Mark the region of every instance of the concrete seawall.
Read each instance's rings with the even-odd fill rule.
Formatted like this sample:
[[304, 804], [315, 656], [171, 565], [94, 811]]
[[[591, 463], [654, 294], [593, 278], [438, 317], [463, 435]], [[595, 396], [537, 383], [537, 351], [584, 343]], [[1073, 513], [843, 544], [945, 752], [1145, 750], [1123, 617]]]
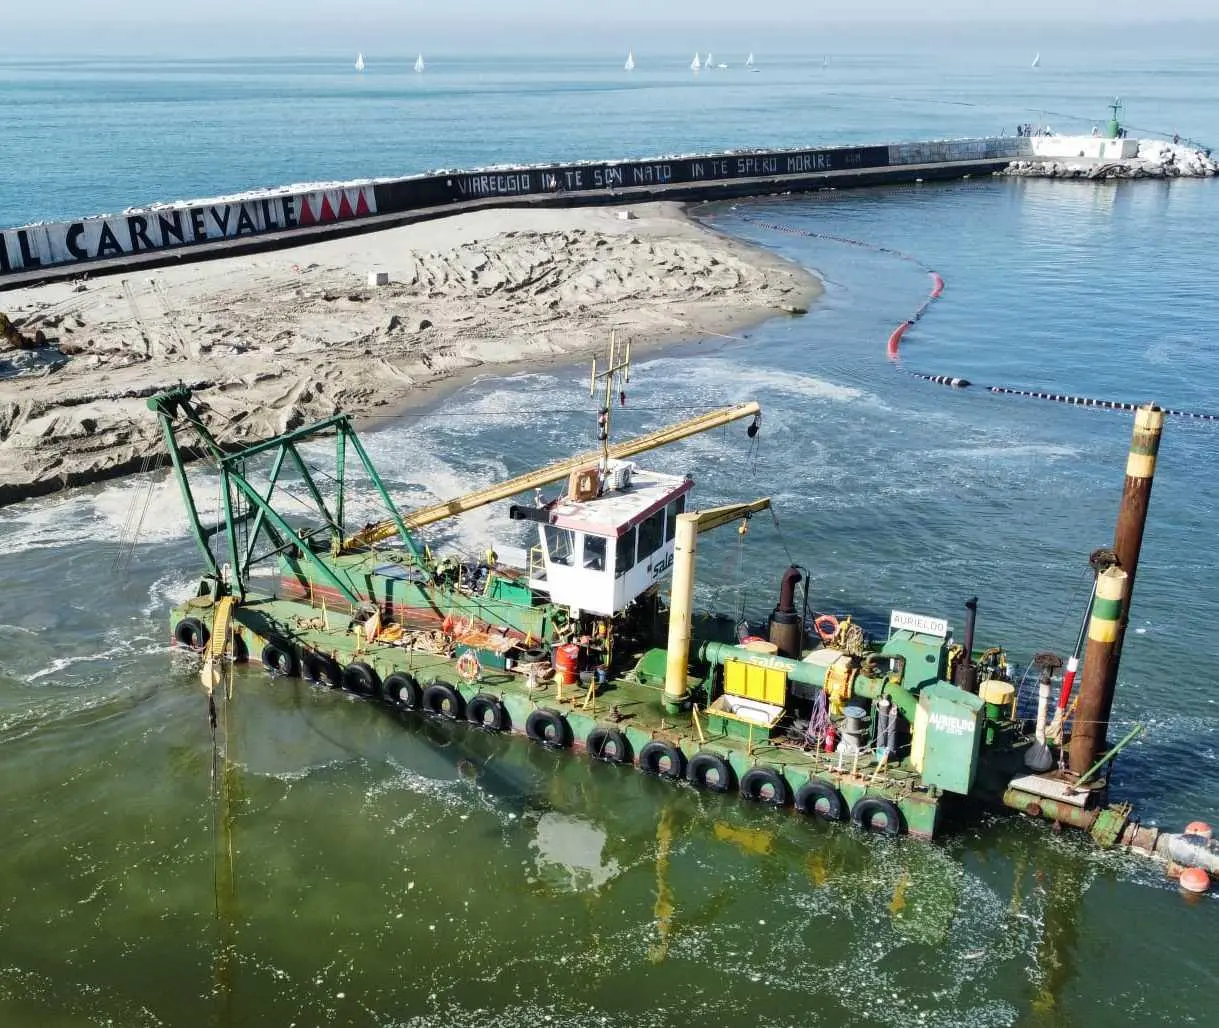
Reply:
[[999, 171], [1024, 154], [1023, 139], [999, 137], [885, 145], [687, 155], [646, 160], [487, 168], [473, 171], [443, 171], [402, 178], [285, 187], [213, 199], [154, 205], [70, 222], [44, 223], [0, 231], [0, 291], [40, 282], [233, 255], [300, 244], [338, 235], [361, 233], [487, 207], [558, 207], [636, 202], [656, 199], [699, 200], [965, 177]]

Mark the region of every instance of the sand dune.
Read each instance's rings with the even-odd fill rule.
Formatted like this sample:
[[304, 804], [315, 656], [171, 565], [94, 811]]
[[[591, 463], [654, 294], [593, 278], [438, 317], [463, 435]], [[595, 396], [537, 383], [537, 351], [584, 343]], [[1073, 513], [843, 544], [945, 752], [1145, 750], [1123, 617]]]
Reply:
[[[274, 252], [27, 289], [0, 295], [0, 305], [27, 339], [42, 331], [48, 345], [32, 350], [0, 349], [0, 503], [132, 470], [164, 450], [143, 398], [161, 388], [185, 381], [210, 407], [222, 439], [253, 441], [343, 409], [357, 416], [409, 402], [423, 387], [484, 366], [554, 359], [603, 347], [611, 329], [641, 344], [729, 332], [789, 308], [804, 308], [819, 291], [815, 278], [773, 255], [719, 236], [689, 221], [675, 204], [634, 207], [637, 219], [621, 220], [613, 210], [492, 210]], [[369, 286], [370, 270], [387, 272], [389, 285]]]

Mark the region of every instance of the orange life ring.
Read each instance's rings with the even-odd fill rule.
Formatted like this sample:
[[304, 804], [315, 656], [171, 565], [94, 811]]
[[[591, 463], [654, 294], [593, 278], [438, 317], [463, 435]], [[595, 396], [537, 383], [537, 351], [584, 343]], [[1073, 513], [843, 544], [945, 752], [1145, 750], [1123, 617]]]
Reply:
[[821, 614], [814, 620], [813, 625], [815, 631], [823, 643], [829, 643], [836, 635], [839, 629], [839, 621], [833, 614]]
[[456, 668], [458, 674], [465, 682], [470, 683], [476, 680], [481, 673], [481, 666], [475, 653], [468, 649], [457, 659]]

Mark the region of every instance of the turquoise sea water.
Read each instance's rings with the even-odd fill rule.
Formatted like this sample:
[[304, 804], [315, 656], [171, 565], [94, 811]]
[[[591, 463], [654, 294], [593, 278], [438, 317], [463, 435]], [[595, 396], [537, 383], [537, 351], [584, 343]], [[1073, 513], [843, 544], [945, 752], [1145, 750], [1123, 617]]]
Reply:
[[[249, 672], [239, 676], [230, 729], [237, 766], [224, 778], [233, 847], [217, 861], [207, 715], [191, 667], [167, 654], [164, 607], [190, 587], [196, 561], [169, 482], [155, 482], [151, 512], [127, 574], [111, 573], [126, 515], [146, 485], [134, 479], [0, 510], [0, 785], [7, 841], [0, 857], [0, 1023], [18, 1025], [372, 1024], [1130, 1025], [1212, 1023], [1219, 916], [1212, 898], [1187, 904], [1156, 867], [1022, 821], [989, 822], [937, 845], [889, 844], [472, 733], [395, 720], [368, 705]], [[957, 616], [966, 596], [981, 597], [980, 638], [1005, 641], [1018, 656], [1071, 646], [1083, 602], [1087, 552], [1110, 540], [1131, 418], [943, 388], [907, 376], [884, 361], [884, 339], [927, 295], [927, 276], [886, 254], [763, 229], [758, 222], [841, 235], [912, 253], [945, 276], [947, 292], [903, 343], [903, 367], [1002, 384], [1219, 411], [1219, 350], [1212, 333], [1219, 266], [1219, 182], [1090, 184], [975, 181], [707, 205], [697, 215], [817, 270], [827, 293], [806, 318], [772, 321], [737, 339], [698, 340], [639, 360], [621, 430], [633, 434], [669, 421], [676, 409], [758, 398], [765, 408], [760, 453], [734, 428], [656, 454], [658, 465], [695, 474], [702, 503], [773, 495], [779, 524], [757, 519], [742, 556], [732, 533], [700, 543], [700, 604], [766, 613], [789, 553], [813, 569], [815, 606], [884, 615], [889, 606]], [[400, 61], [372, 61], [364, 78], [323, 59], [160, 62], [6, 61], [0, 64], [0, 222], [6, 225], [259, 185], [508, 161], [982, 133], [1030, 120], [1086, 129], [1115, 92], [1129, 102], [1129, 122], [1219, 142], [1219, 61], [1192, 41], [1062, 58], [1004, 46], [963, 54], [932, 43], [801, 58], [759, 54], [759, 74], [735, 68], [693, 80], [680, 53], [625, 77], [618, 58], [432, 58], [422, 79]], [[1170, 420], [1162, 452], [1114, 720], [1149, 727], [1115, 772], [1115, 793], [1167, 828], [1199, 816], [1218, 823], [1216, 509], [1219, 504], [1219, 428]], [[585, 369], [560, 367], [483, 381], [368, 437], [373, 456], [409, 506], [521, 470], [588, 442], [592, 418], [554, 412], [583, 404]], [[513, 530], [496, 507], [444, 528], [431, 541], [474, 549]]]

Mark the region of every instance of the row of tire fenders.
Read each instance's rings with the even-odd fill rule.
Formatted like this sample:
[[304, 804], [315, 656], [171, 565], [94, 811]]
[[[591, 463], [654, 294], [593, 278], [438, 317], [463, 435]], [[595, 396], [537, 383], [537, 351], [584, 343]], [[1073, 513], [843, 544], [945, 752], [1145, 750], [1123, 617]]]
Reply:
[[[590, 732], [583, 746], [592, 758], [608, 764], [636, 765], [641, 772], [675, 782], [684, 781], [699, 789], [728, 794], [735, 784], [743, 799], [776, 807], [794, 806], [798, 812], [829, 822], [847, 821], [849, 807], [841, 793], [830, 783], [812, 777], [793, 792], [783, 773], [766, 765], [753, 766], [737, 779], [731, 763], [717, 752], [701, 751], [688, 758], [679, 746], [665, 739], [651, 739], [635, 756], [626, 734], [615, 726], [599, 725]], [[382, 703], [396, 711], [420, 713], [456, 722], [464, 721], [490, 733], [512, 731], [512, 721], [504, 702], [495, 694], [480, 692], [467, 700], [456, 687], [438, 680], [424, 685], [408, 672], [395, 672], [382, 679], [371, 666], [358, 660], [343, 668], [336, 661], [305, 649], [299, 655], [292, 649], [272, 640], [264, 646], [260, 658], [265, 669], [275, 677], [296, 677]], [[859, 799], [849, 810], [850, 821], [857, 827], [895, 837], [904, 831], [904, 820], [897, 806], [883, 797], [869, 796]], [[570, 724], [562, 711], [538, 706], [527, 717], [523, 733], [535, 743], [556, 750], [570, 749], [575, 741]], [[186, 618], [175, 627], [174, 640], [184, 647], [201, 652], [208, 640], [207, 627], [195, 618]], [[248, 653], [236, 635], [235, 656], [238, 661], [248, 660]]]

